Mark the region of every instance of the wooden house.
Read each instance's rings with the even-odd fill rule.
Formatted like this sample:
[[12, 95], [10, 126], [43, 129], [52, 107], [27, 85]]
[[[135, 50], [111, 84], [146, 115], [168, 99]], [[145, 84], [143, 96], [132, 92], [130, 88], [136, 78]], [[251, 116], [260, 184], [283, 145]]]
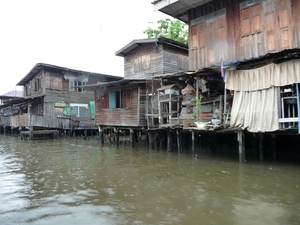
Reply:
[[99, 82], [109, 82], [123, 79], [120, 77], [77, 70], [42, 63], [38, 63], [31, 69], [29, 73], [16, 84], [23, 87], [23, 96], [18, 98], [11, 99], [1, 106], [1, 115], [2, 121], [7, 121], [1, 126], [8, 126], [21, 129], [27, 128], [32, 129], [80, 129], [78, 128], [91, 129], [94, 127], [94, 97], [93, 92], [86, 90], [83, 85], [97, 84]]
[[188, 69], [188, 50], [187, 45], [165, 38], [152, 38], [150, 39], [140, 39], [134, 40], [115, 53], [118, 56], [124, 57], [124, 80], [114, 82], [88, 86], [86, 88], [95, 92], [95, 122], [100, 128], [100, 130], [111, 129], [115, 130], [124, 129], [128, 129], [132, 132], [158, 125], [158, 104], [157, 100], [156, 89], [161, 87], [161, 81], [158, 79], [154, 79], [154, 75], [178, 72], [179, 71], [184, 71]]
[[219, 108], [224, 116], [223, 120], [230, 119], [230, 128], [245, 129], [251, 132], [270, 132], [288, 129], [300, 132], [299, 123], [299, 98], [300, 68], [300, 2], [296, 0], [232, 0], [228, 1], [210, 0], [195, 0], [187, 1], [181, 0], [171, 1], [157, 0], [152, 3], [155, 9], [167, 14], [184, 22], [189, 25], [189, 69], [196, 72], [193, 76], [205, 79], [210, 78], [220, 78], [224, 80], [225, 92], [220, 94]]

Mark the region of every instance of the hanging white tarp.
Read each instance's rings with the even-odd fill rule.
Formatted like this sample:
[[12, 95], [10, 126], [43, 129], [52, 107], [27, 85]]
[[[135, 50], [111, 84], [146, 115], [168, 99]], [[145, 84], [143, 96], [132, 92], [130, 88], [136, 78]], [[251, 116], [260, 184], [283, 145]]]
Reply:
[[243, 91], [235, 91], [234, 96], [231, 113], [230, 127], [246, 129], [251, 132], [269, 132], [279, 130], [278, 112], [277, 87], [270, 87], [272, 88], [256, 91], [247, 92]]
[[227, 71], [227, 76], [226, 89], [237, 91], [253, 91], [267, 89], [274, 86], [278, 87], [279, 86], [283, 86], [292, 84], [296, 83], [300, 83], [300, 61], [299, 59], [293, 60], [279, 64], [270, 64], [263, 67], [258, 68], [249, 70], [241, 70]]

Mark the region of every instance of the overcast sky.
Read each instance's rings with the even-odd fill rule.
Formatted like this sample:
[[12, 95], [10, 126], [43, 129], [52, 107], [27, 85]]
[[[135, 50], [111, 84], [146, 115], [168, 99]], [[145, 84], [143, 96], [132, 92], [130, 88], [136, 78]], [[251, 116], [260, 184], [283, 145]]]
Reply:
[[154, 6], [151, 4], [152, 0], [0, 0], [0, 70], [1, 74], [0, 87], [0, 95], [4, 94], [12, 90], [22, 90], [15, 85], [34, 67], [36, 63], [45, 63], [75, 69], [113, 75], [123, 76], [124, 72], [123, 63], [123, 57], [115, 56], [115, 52], [122, 48], [134, 39], [146, 38], [146, 35], [142, 32], [150, 26], [155, 26], [157, 20], [167, 18], [165, 14], [158, 12], [154, 12]]

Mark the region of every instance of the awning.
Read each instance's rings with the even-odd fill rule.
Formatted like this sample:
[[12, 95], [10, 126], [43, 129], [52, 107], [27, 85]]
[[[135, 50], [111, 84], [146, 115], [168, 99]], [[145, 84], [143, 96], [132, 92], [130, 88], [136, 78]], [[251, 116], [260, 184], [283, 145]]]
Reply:
[[275, 87], [288, 85], [296, 83], [300, 83], [300, 59], [292, 60], [279, 64], [275, 64], [273, 63], [259, 68], [247, 70], [242, 70], [226, 71], [228, 72], [227, 76], [226, 89], [237, 91], [254, 91], [267, 89], [271, 87], [276, 86]]

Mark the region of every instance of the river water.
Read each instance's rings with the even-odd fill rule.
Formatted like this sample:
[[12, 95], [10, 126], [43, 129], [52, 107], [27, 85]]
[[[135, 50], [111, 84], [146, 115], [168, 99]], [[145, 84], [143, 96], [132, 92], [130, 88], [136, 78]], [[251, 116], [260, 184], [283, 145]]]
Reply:
[[189, 153], [181, 154], [137, 147], [116, 146], [107, 144], [101, 146], [96, 139], [66, 138], [46, 140], [22, 141], [17, 137], [0, 135], [0, 225], [7, 225], [15, 224], [22, 225], [61, 225], [70, 224], [74, 225], [89, 224], [113, 225], [126, 224], [173, 224], [232, 224], [246, 225], [255, 224], [277, 225], [288, 224], [300, 224], [300, 165], [274, 162], [249, 162], [242, 165], [235, 159], [200, 154], [196, 160]]

